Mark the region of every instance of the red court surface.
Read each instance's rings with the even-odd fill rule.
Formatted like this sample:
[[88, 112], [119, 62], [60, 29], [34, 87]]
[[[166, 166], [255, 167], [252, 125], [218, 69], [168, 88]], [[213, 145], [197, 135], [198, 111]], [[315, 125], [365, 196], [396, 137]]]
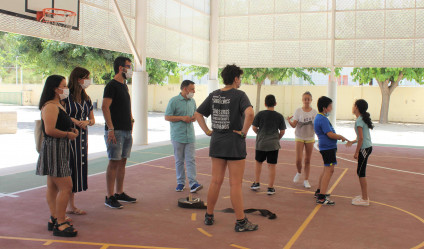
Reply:
[[[4, 197], [0, 199], [0, 248], [102, 248], [212, 248], [216, 249], [235, 248], [267, 249], [282, 248], [385, 248], [424, 248], [424, 211], [423, 207], [424, 187], [424, 149], [385, 147], [375, 146], [369, 161], [367, 175], [371, 205], [367, 207], [351, 206], [351, 199], [360, 193], [360, 189], [353, 157], [354, 149], [339, 145], [338, 156], [341, 157], [330, 184], [332, 199], [336, 202], [336, 206], [316, 206], [313, 196], [322, 168], [322, 160], [318, 150], [313, 152], [310, 182], [313, 188], [309, 190], [304, 189], [301, 181], [295, 184], [292, 180], [295, 173], [295, 161], [294, 142], [283, 141], [280, 153], [276, 181], [276, 195], [266, 196], [267, 168], [263, 168], [261, 190], [255, 193], [249, 189], [254, 176], [254, 140], [248, 139], [248, 156], [245, 173], [244, 194], [245, 208], [259, 208], [268, 209], [278, 215], [277, 219], [271, 220], [255, 214], [248, 214], [248, 219], [260, 225], [257, 232], [234, 233], [234, 214], [215, 212], [216, 223], [212, 226], [205, 226], [203, 222], [204, 210], [182, 209], [177, 206], [177, 199], [188, 196], [188, 191], [177, 193], [174, 189], [176, 184], [173, 156], [168, 156], [148, 163], [138, 164], [127, 168], [125, 187], [127, 193], [139, 198], [139, 202], [135, 204], [126, 204], [123, 210], [113, 210], [104, 206], [105, 174], [99, 174], [89, 177], [89, 191], [77, 195], [77, 204], [89, 213], [84, 216], [71, 216], [79, 234], [77, 238], [65, 238], [55, 237], [45, 229], [49, 214], [45, 198], [45, 187], [20, 193], [18, 198]], [[208, 148], [196, 151], [198, 179], [206, 187], [194, 196], [206, 200], [207, 190], [211, 177], [211, 162], [208, 156]], [[229, 185], [227, 179], [221, 189], [217, 210], [231, 207], [229, 196]]]

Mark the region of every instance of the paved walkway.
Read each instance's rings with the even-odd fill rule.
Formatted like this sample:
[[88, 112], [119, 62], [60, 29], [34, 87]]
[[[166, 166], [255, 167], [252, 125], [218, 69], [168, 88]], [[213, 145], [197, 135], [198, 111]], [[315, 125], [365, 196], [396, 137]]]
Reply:
[[[0, 111], [17, 111], [18, 129], [17, 134], [4, 134], [0, 135], [0, 158], [2, 159], [0, 164], [1, 174], [26, 171], [33, 167], [38, 157], [38, 153], [36, 152], [33, 132], [35, 123], [33, 121], [39, 119], [40, 114], [38, 108], [33, 106], [20, 106], [0, 105]], [[372, 132], [372, 139], [375, 144], [386, 144], [400, 146], [423, 146], [422, 141], [424, 141], [424, 124], [405, 124], [393, 123], [384, 125], [376, 124], [376, 128]], [[163, 144], [169, 144], [170, 136], [170, 131], [169, 123], [164, 120], [164, 113], [149, 113], [148, 126], [149, 144], [154, 145], [158, 143]], [[96, 125], [89, 128], [89, 159], [105, 156], [104, 129], [104, 121], [101, 110], [95, 110]], [[350, 139], [355, 139], [355, 134], [353, 128], [353, 121], [338, 121], [336, 125], [336, 131]], [[287, 123], [288, 129], [283, 139], [294, 140], [294, 130]], [[195, 123], [195, 133], [204, 135], [197, 123]], [[253, 136], [255, 135], [251, 130], [248, 135]]]

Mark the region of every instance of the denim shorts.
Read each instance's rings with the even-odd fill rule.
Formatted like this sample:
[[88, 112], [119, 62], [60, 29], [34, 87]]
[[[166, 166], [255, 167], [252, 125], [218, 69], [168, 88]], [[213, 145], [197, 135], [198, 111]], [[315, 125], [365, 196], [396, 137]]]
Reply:
[[114, 131], [116, 140], [116, 144], [115, 145], [112, 141], [108, 142], [108, 132], [106, 129], [105, 134], [105, 136], [104, 136], [107, 149], [107, 152], [109, 160], [120, 160], [124, 158], [129, 158], [130, 156], [133, 140], [131, 131], [123, 130], [116, 130]]

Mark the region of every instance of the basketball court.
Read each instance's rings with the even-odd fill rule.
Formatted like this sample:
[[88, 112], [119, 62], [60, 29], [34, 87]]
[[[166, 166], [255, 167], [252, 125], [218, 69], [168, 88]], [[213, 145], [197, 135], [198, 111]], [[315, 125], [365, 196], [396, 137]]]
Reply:
[[[71, 216], [79, 233], [77, 237], [70, 239], [55, 237], [45, 228], [49, 215], [45, 198], [45, 187], [33, 182], [42, 178], [30, 172], [1, 177], [2, 185], [10, 191], [0, 190], [4, 194], [0, 199], [0, 219], [3, 224], [0, 228], [0, 248], [110, 248], [320, 248], [423, 248], [424, 214], [420, 200], [424, 194], [422, 186], [424, 171], [422, 165], [424, 149], [375, 146], [369, 161], [367, 176], [371, 203], [370, 207], [351, 206], [351, 199], [361, 192], [356, 174], [356, 164], [352, 159], [353, 151], [340, 144], [338, 150], [339, 162], [330, 184], [331, 197], [337, 203], [334, 207], [316, 205], [313, 195], [322, 166], [322, 160], [318, 151], [313, 151], [310, 183], [313, 189], [304, 189], [301, 183], [293, 184], [292, 179], [295, 173], [295, 154], [293, 141], [282, 141], [276, 180], [276, 194], [270, 197], [266, 193], [267, 168], [263, 169], [261, 191], [255, 192], [250, 190], [254, 172], [254, 139], [248, 139], [248, 153], [243, 188], [245, 208], [267, 209], [277, 214], [277, 219], [271, 220], [254, 213], [247, 215], [249, 219], [259, 224], [259, 230], [254, 232], [234, 233], [234, 214], [215, 212], [216, 222], [213, 226], [205, 226], [203, 222], [204, 210], [182, 209], [177, 206], [177, 199], [188, 196], [188, 190], [180, 193], [175, 192], [175, 173], [172, 145], [167, 145], [134, 151], [129, 161], [126, 176], [126, 191], [139, 199], [137, 204], [126, 204], [122, 210], [114, 210], [104, 206], [105, 176], [103, 171], [107, 163], [106, 157], [89, 161], [90, 174], [88, 191], [77, 195], [77, 201], [88, 214], [84, 216]], [[211, 177], [211, 162], [208, 156], [208, 138], [197, 140], [196, 162], [199, 182], [206, 187], [193, 196], [206, 201], [208, 187]], [[224, 181], [216, 210], [231, 207], [228, 181]], [[35, 184], [29, 189], [21, 189], [28, 184]]]
[[[332, 178], [329, 191], [336, 206], [316, 206], [313, 194], [323, 166], [319, 151], [313, 151], [310, 182], [313, 188], [308, 190], [291, 181], [296, 172], [294, 141], [282, 141], [275, 186], [276, 194], [272, 196], [265, 194], [267, 171], [265, 166], [262, 175], [262, 189], [256, 192], [249, 190], [254, 174], [254, 139], [250, 138], [243, 187], [245, 208], [267, 209], [277, 214], [277, 219], [271, 220], [256, 214], [249, 214], [248, 218], [259, 225], [259, 231], [248, 233], [234, 233], [234, 215], [218, 211], [231, 207], [228, 182], [223, 183], [215, 215], [216, 223], [210, 227], [203, 224], [204, 210], [181, 209], [177, 205], [177, 199], [188, 196], [188, 191], [177, 193], [172, 145], [161, 145], [133, 151], [126, 172], [125, 189], [130, 195], [138, 198], [138, 204], [128, 204], [121, 210], [113, 210], [104, 206], [106, 155], [89, 161], [89, 191], [77, 195], [77, 201], [88, 215], [71, 217], [79, 232], [76, 238], [56, 238], [45, 228], [49, 215], [45, 197], [45, 177], [35, 176], [34, 170], [0, 177], [0, 248], [163, 248], [220, 248], [262, 249], [285, 248], [414, 248], [424, 248], [424, 211], [422, 207], [424, 170], [424, 148], [375, 145], [369, 160], [367, 175], [371, 205], [366, 207], [351, 206], [351, 199], [360, 193], [353, 151], [340, 144], [338, 149], [339, 163]], [[0, 30], [38, 37], [133, 54], [135, 66], [132, 101], [135, 121], [134, 144], [147, 144], [147, 88], [146, 57], [169, 60], [189, 64], [209, 67], [209, 89], [218, 89], [218, 68], [233, 63], [246, 68], [269, 67], [332, 67], [328, 95], [336, 101], [335, 67], [422, 67], [424, 63], [423, 29], [420, 24], [424, 15], [424, 1], [324, 0], [317, 1], [305, 0], [282, 1], [272, 0], [117, 0], [105, 1], [83, 0], [15, 0], [2, 2], [0, 6]], [[208, 187], [211, 177], [211, 162], [208, 156], [208, 138], [198, 138], [196, 156], [198, 180], [206, 187], [194, 196], [206, 201]], [[41, 20], [58, 17], [67, 18], [71, 15], [75, 17], [71, 25], [59, 21], [47, 22]], [[67, 14], [61, 16], [58, 9], [65, 9]], [[57, 35], [54, 30], [66, 31]], [[50, 12], [39, 12], [53, 8]]]

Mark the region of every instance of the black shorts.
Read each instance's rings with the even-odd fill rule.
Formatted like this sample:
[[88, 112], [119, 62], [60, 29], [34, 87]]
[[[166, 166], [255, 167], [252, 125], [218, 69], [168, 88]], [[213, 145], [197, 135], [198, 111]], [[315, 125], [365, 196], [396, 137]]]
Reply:
[[337, 149], [329, 149], [331, 150], [326, 150], [320, 151], [321, 154], [324, 162], [324, 166], [330, 166], [337, 165], [337, 160], [336, 155]]
[[360, 149], [358, 159], [357, 175], [360, 177], [366, 177], [366, 170], [367, 162], [368, 158], [372, 152], [372, 147], [368, 147], [370, 148]]
[[267, 163], [272, 164], [277, 164], [278, 158], [278, 154], [279, 150], [271, 151], [264, 151], [256, 150], [255, 160], [262, 163], [263, 162], [264, 162], [266, 158], [267, 162]]

